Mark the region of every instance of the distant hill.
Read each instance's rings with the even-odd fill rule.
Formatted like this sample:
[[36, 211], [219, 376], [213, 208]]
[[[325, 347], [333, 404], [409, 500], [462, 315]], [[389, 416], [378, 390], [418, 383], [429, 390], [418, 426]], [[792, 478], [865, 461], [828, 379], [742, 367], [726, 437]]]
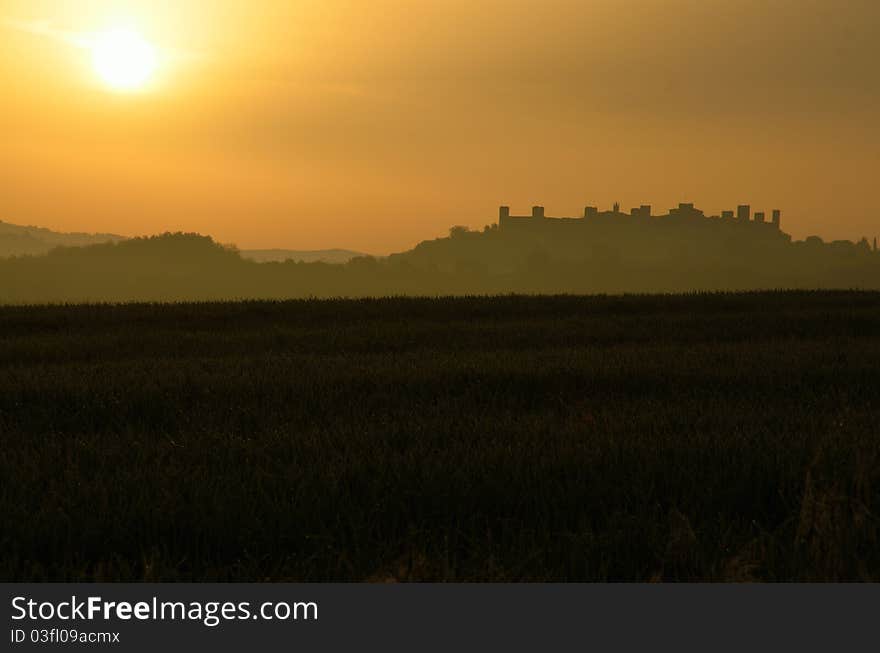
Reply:
[[788, 235], [765, 225], [746, 226], [701, 218], [670, 223], [617, 215], [585, 223], [537, 221], [510, 228], [492, 225], [479, 232], [455, 226], [448, 237], [422, 242], [411, 250], [386, 257], [357, 256], [343, 263], [307, 262], [291, 258], [292, 249], [276, 256], [285, 260], [253, 260], [232, 246], [223, 246], [204, 235], [179, 233], [121, 240], [86, 246], [56, 247], [45, 255], [0, 258], [0, 303], [163, 301], [266, 299], [416, 295], [655, 293], [773, 289], [880, 289], [880, 252], [866, 240], [824, 242], [819, 236], [792, 242]]
[[[36, 256], [47, 254], [54, 247], [79, 247], [107, 243], [117, 243], [129, 239], [124, 236], [108, 233], [57, 232], [43, 227], [18, 225], [0, 221], [0, 258], [29, 255]], [[259, 262], [280, 262], [289, 261], [308, 263], [320, 262], [335, 264], [342, 264], [359, 257], [368, 256], [361, 252], [343, 249], [309, 250], [267, 249], [239, 250], [243, 259]]]
[[336, 264], [348, 263], [353, 258], [368, 256], [364, 253], [343, 249], [309, 250], [265, 249], [258, 250], [239, 250], [243, 258], [259, 262], [283, 262], [288, 260], [307, 263], [320, 262]]
[[401, 295], [455, 295], [523, 293], [631, 293], [783, 288], [849, 288], [880, 289], [880, 255], [863, 242], [822, 243], [818, 238], [796, 243], [780, 240], [753, 246], [706, 247], [705, 241], [693, 250], [673, 240], [656, 240], [653, 244], [661, 250], [648, 259], [645, 244], [633, 240], [616, 249], [608, 240], [593, 247], [583, 241], [573, 247], [562, 234], [538, 241], [530, 234], [508, 233], [493, 227], [481, 233], [457, 229], [450, 238], [426, 241], [412, 251], [384, 258], [358, 257], [341, 264], [289, 261], [260, 263], [243, 258], [235, 248], [226, 248], [199, 234], [168, 234], [81, 247], [60, 247], [43, 256], [0, 259], [0, 303], [230, 300], [251, 298], [350, 297]]
[[42, 227], [17, 225], [0, 221], [0, 258], [27, 255], [42, 255], [59, 246], [72, 247], [78, 247], [110, 242], [119, 242], [127, 238], [116, 234], [100, 233], [93, 234], [76, 232], [72, 233], [56, 232]]

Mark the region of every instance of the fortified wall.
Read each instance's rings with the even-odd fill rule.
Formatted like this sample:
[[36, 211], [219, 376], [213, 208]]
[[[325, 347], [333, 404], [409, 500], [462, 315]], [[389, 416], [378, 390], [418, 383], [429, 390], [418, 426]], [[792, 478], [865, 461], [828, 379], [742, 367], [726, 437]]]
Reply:
[[672, 208], [664, 215], [652, 215], [651, 205], [642, 205], [627, 212], [622, 212], [616, 203], [611, 211], [601, 211], [595, 206], [586, 206], [581, 217], [548, 217], [543, 206], [533, 206], [531, 216], [511, 215], [509, 206], [500, 206], [499, 211], [499, 228], [504, 231], [524, 231], [547, 233], [579, 227], [598, 226], [612, 227], [616, 225], [668, 227], [673, 232], [689, 227], [748, 229], [750, 234], [791, 240], [789, 236], [781, 231], [781, 211], [777, 209], [772, 210], [769, 221], [764, 211], [752, 213], [750, 205], [739, 205], [735, 211], [723, 211], [721, 215], [707, 216], [691, 203], [680, 203], [677, 208]]

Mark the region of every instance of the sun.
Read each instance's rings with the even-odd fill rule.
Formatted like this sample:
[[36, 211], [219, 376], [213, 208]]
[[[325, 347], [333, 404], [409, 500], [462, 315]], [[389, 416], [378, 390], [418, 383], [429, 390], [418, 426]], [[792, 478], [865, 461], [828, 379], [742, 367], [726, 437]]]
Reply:
[[158, 68], [158, 58], [155, 48], [137, 32], [126, 28], [115, 28], [96, 34], [91, 47], [93, 67], [97, 75], [112, 89], [118, 91], [136, 91], [144, 88]]

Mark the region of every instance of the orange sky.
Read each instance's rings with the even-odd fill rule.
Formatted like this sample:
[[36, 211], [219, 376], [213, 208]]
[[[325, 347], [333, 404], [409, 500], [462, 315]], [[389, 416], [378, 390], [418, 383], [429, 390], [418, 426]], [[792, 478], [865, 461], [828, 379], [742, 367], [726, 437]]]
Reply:
[[[106, 231], [135, 235], [171, 230], [199, 231], [242, 247], [349, 248], [376, 253], [401, 250], [460, 223], [476, 227], [494, 221], [501, 202], [522, 213], [542, 202], [550, 215], [579, 214], [584, 204], [654, 205], [656, 211], [690, 200], [712, 213], [749, 201], [757, 209], [783, 208], [783, 228], [797, 237], [855, 238], [880, 234], [873, 198], [880, 161], [880, 76], [876, 71], [880, 6], [875, 0], [383, 0], [77, 0], [3, 0], [0, 4], [0, 220], [65, 230]], [[156, 78], [143, 93], [120, 94], [103, 87], [93, 74], [89, 52], [75, 45], [76, 38], [122, 22], [133, 26], [158, 47], [163, 59]]]

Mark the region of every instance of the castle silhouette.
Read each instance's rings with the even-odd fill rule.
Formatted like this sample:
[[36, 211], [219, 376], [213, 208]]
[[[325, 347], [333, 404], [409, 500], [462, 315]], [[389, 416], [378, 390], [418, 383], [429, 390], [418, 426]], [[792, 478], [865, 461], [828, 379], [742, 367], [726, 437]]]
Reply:
[[[773, 208], [769, 221], [763, 211], [752, 212], [750, 204], [740, 204], [735, 211], [722, 211], [720, 215], [707, 215], [691, 203], [682, 202], [662, 215], [651, 215], [651, 204], [643, 204], [624, 213], [620, 209], [620, 204], [616, 202], [610, 211], [601, 211], [595, 206], [585, 206], [583, 215], [576, 218], [546, 216], [543, 206], [532, 206], [532, 215], [511, 215], [509, 206], [499, 206], [498, 211], [498, 230], [511, 235], [517, 234], [547, 237], [557, 241], [567, 238], [577, 239], [590, 235], [612, 238], [626, 234], [630, 237], [640, 233], [667, 240], [675, 240], [685, 236], [689, 239], [712, 240], [724, 234], [723, 242], [783, 244], [792, 242], [792, 236], [782, 231], [782, 211]], [[827, 244], [838, 249], [855, 246], [878, 253], [877, 237], [871, 245], [865, 237], [857, 244], [850, 241], [838, 240]], [[825, 244], [820, 237], [810, 236], [804, 242], [811, 245]]]
[[681, 203], [663, 215], [652, 216], [651, 205], [642, 205], [625, 213], [620, 210], [619, 204], [615, 203], [611, 211], [600, 211], [594, 206], [586, 206], [581, 217], [548, 217], [543, 206], [533, 206], [531, 215], [525, 216], [511, 215], [509, 206], [499, 206], [499, 228], [506, 231], [555, 232], [574, 227], [629, 225], [654, 225], [672, 228], [712, 228], [749, 229], [749, 235], [788, 240], [792, 237], [781, 231], [781, 210], [773, 209], [769, 222], [764, 212], [755, 212], [753, 217], [750, 205], [739, 205], [736, 211], [723, 211], [720, 215], [706, 216], [702, 210], [695, 208], [693, 203]]
[[584, 214], [577, 218], [555, 218], [545, 215], [543, 206], [532, 206], [532, 215], [511, 215], [509, 206], [501, 206], [498, 210], [498, 227], [504, 230], [519, 230], [523, 229], [545, 231], [574, 226], [600, 225], [611, 226], [615, 224], [624, 225], [651, 224], [669, 227], [729, 227], [748, 228], [752, 230], [751, 235], [761, 234], [770, 237], [780, 238], [790, 241], [792, 237], [781, 230], [782, 211], [774, 209], [768, 222], [765, 212], [756, 212], [753, 217], [751, 206], [747, 204], [740, 204], [734, 211], [722, 211], [720, 215], [707, 216], [691, 203], [683, 202], [664, 215], [651, 215], [651, 204], [643, 204], [625, 213], [620, 210], [620, 205], [616, 203], [610, 211], [601, 211], [595, 206], [584, 207]]

